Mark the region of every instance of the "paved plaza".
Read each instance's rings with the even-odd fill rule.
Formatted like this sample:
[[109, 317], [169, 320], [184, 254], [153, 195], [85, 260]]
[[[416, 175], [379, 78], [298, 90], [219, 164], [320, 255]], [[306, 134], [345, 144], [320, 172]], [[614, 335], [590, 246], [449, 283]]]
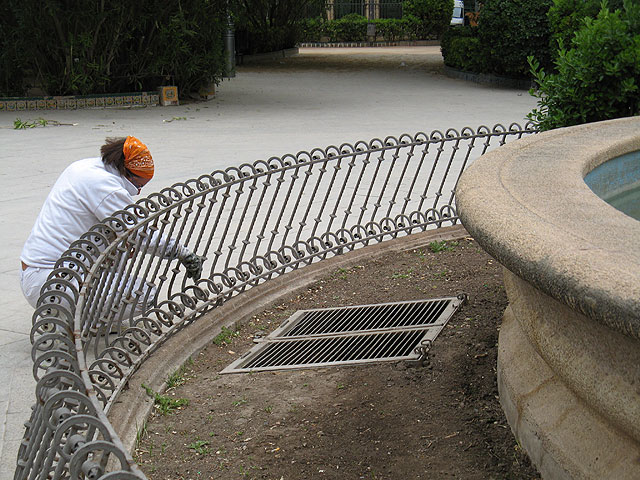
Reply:
[[[35, 397], [29, 336], [32, 311], [21, 293], [19, 285], [19, 254], [48, 191], [62, 170], [72, 161], [97, 155], [105, 137], [134, 135], [147, 144], [155, 160], [156, 176], [144, 190], [147, 194], [174, 183], [225, 167], [314, 148], [417, 132], [518, 122], [522, 124], [536, 101], [525, 91], [494, 88], [448, 78], [444, 74], [439, 47], [387, 47], [371, 48], [301, 49], [298, 56], [254, 63], [248, 61], [237, 68], [237, 76], [220, 84], [215, 98], [205, 102], [188, 102], [172, 107], [89, 109], [72, 111], [0, 112], [0, 218], [2, 233], [2, 248], [0, 254], [0, 284], [2, 288], [0, 326], [0, 480], [13, 478], [17, 450]], [[18, 117], [23, 120], [42, 118], [59, 122], [64, 125], [14, 131], [13, 122]]]

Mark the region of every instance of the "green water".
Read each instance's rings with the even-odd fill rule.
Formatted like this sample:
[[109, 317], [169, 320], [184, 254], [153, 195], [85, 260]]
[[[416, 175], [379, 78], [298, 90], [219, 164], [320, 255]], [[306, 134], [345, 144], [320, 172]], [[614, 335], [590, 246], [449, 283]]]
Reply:
[[640, 221], [640, 182], [628, 188], [625, 188], [624, 190], [604, 199], [608, 203], [617, 209], [630, 216]]

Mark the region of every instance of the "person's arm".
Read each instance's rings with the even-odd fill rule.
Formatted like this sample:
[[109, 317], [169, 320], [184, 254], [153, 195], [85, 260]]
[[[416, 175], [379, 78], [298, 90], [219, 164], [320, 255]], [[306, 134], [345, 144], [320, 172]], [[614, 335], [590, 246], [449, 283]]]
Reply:
[[[202, 271], [203, 258], [191, 252], [188, 248], [172, 238], [168, 238], [156, 231], [150, 233], [150, 238], [143, 241], [143, 245], [147, 247], [146, 251], [151, 251], [157, 256], [171, 260], [178, 259], [185, 267], [189, 278], [199, 279]], [[129, 205], [135, 202], [125, 189], [114, 191], [105, 197], [98, 205], [94, 213], [98, 219], [103, 219], [112, 215], [119, 210], [123, 210]], [[135, 242], [135, 233], [132, 239]]]
[[185, 246], [181, 244], [176, 240], [172, 238], [168, 238], [156, 231], [151, 233], [150, 238], [145, 243], [153, 250], [155, 255], [164, 258], [172, 260], [177, 258], [185, 267], [187, 276], [195, 280], [199, 279], [201, 275], [204, 258], [192, 252]]

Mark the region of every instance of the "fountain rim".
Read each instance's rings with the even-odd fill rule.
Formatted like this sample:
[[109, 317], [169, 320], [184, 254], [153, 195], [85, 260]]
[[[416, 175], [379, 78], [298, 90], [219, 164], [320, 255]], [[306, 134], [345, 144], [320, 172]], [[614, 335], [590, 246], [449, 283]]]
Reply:
[[470, 166], [460, 179], [457, 191], [459, 213], [464, 226], [486, 250], [512, 272], [567, 306], [628, 336], [640, 340], [640, 222], [615, 209], [594, 193], [584, 181], [586, 175], [600, 165], [621, 155], [640, 150], [640, 117], [631, 117], [553, 130], [514, 142], [487, 154]]

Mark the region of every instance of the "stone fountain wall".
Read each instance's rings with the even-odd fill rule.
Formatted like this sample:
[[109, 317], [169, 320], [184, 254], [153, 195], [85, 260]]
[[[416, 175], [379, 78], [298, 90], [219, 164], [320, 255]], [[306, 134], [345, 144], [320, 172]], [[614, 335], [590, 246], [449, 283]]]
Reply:
[[636, 117], [555, 130], [521, 140], [484, 156], [462, 175], [457, 192], [459, 214], [466, 229], [505, 267], [505, 285], [509, 301], [499, 336], [498, 381], [501, 403], [514, 433], [544, 478], [640, 479], [640, 223], [611, 207], [590, 190], [583, 178], [597, 166], [620, 155], [640, 150], [640, 118]]

